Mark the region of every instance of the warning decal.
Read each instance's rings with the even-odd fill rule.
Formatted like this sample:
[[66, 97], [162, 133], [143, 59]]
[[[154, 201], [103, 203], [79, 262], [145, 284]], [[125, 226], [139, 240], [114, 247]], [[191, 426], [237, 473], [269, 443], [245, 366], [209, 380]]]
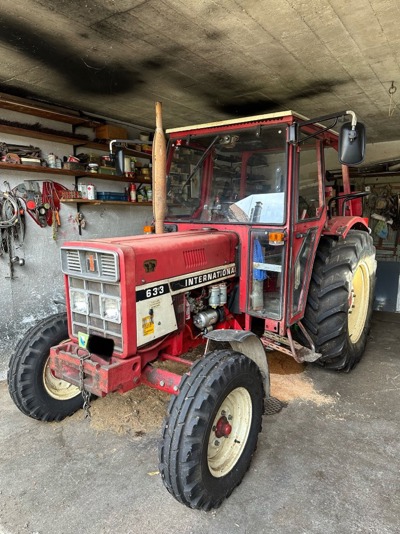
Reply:
[[142, 318], [142, 323], [143, 335], [145, 336], [150, 335], [154, 333], [154, 323], [152, 317], [149, 315]]

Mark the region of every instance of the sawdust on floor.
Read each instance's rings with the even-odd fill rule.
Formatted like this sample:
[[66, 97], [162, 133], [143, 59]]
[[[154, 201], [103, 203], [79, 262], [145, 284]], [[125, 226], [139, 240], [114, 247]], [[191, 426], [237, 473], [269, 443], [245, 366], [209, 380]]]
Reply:
[[170, 398], [169, 394], [154, 389], [146, 386], [141, 385], [136, 388], [122, 395], [115, 393], [109, 395], [92, 403], [91, 412], [92, 417], [90, 423], [92, 428], [99, 431], [109, 430], [119, 434], [128, 434], [133, 437], [139, 437], [151, 431], [161, 428], [162, 422], [166, 412], [166, 408]]
[[294, 400], [300, 400], [313, 402], [319, 406], [325, 404], [331, 404], [336, 400], [332, 397], [318, 392], [315, 388], [312, 380], [304, 375], [306, 365], [297, 362], [292, 358], [278, 352], [268, 353], [268, 358], [271, 381], [271, 395], [285, 402], [290, 402]]
[[[126, 434], [133, 438], [137, 438], [150, 432], [160, 429], [166, 413], [166, 408], [170, 398], [169, 394], [144, 386], [140, 386], [122, 395], [118, 394], [112, 394], [92, 402], [90, 426], [97, 431], [109, 431], [120, 434]], [[278, 352], [272, 352], [267, 354], [271, 379], [271, 395], [284, 402], [290, 402], [297, 400], [312, 402], [318, 405], [329, 404], [336, 402], [334, 398], [318, 392], [315, 388], [312, 380], [304, 375], [305, 365], [298, 363], [291, 358]], [[165, 362], [157, 365], [164, 367], [173, 372], [182, 373], [186, 370], [184, 366], [171, 362]], [[72, 417], [82, 417], [81, 411]]]

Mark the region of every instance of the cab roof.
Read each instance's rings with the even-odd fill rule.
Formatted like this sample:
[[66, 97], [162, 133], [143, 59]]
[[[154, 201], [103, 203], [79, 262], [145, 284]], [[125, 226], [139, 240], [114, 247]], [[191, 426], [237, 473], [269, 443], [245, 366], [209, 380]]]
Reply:
[[302, 120], [308, 120], [308, 118], [300, 114], [290, 110], [273, 113], [258, 115], [247, 117], [243, 117], [220, 121], [208, 123], [199, 124], [177, 128], [167, 129], [166, 132], [167, 134], [174, 133], [218, 127], [228, 126], [230, 125], [257, 122], [265, 120], [270, 120], [288, 117], [291, 117]]

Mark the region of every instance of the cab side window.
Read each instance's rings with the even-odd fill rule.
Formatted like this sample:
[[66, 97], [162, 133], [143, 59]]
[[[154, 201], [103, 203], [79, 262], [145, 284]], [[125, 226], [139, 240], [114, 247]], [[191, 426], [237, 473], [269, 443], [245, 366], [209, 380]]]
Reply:
[[318, 153], [320, 146], [320, 142], [314, 138], [299, 144], [299, 150], [297, 155], [298, 175], [298, 183], [297, 196], [298, 208], [297, 212], [299, 221], [307, 219], [313, 219], [319, 217], [321, 205], [320, 185], [318, 179], [319, 168], [318, 159]]

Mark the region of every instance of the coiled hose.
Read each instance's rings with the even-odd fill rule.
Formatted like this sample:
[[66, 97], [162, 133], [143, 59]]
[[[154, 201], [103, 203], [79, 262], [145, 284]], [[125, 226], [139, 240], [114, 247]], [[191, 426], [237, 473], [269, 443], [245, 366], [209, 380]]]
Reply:
[[1, 213], [0, 222], [0, 228], [9, 228], [13, 226], [18, 223], [19, 213], [19, 207], [17, 199], [11, 194], [7, 192], [2, 192], [1, 204], [1, 208], [0, 215]]

